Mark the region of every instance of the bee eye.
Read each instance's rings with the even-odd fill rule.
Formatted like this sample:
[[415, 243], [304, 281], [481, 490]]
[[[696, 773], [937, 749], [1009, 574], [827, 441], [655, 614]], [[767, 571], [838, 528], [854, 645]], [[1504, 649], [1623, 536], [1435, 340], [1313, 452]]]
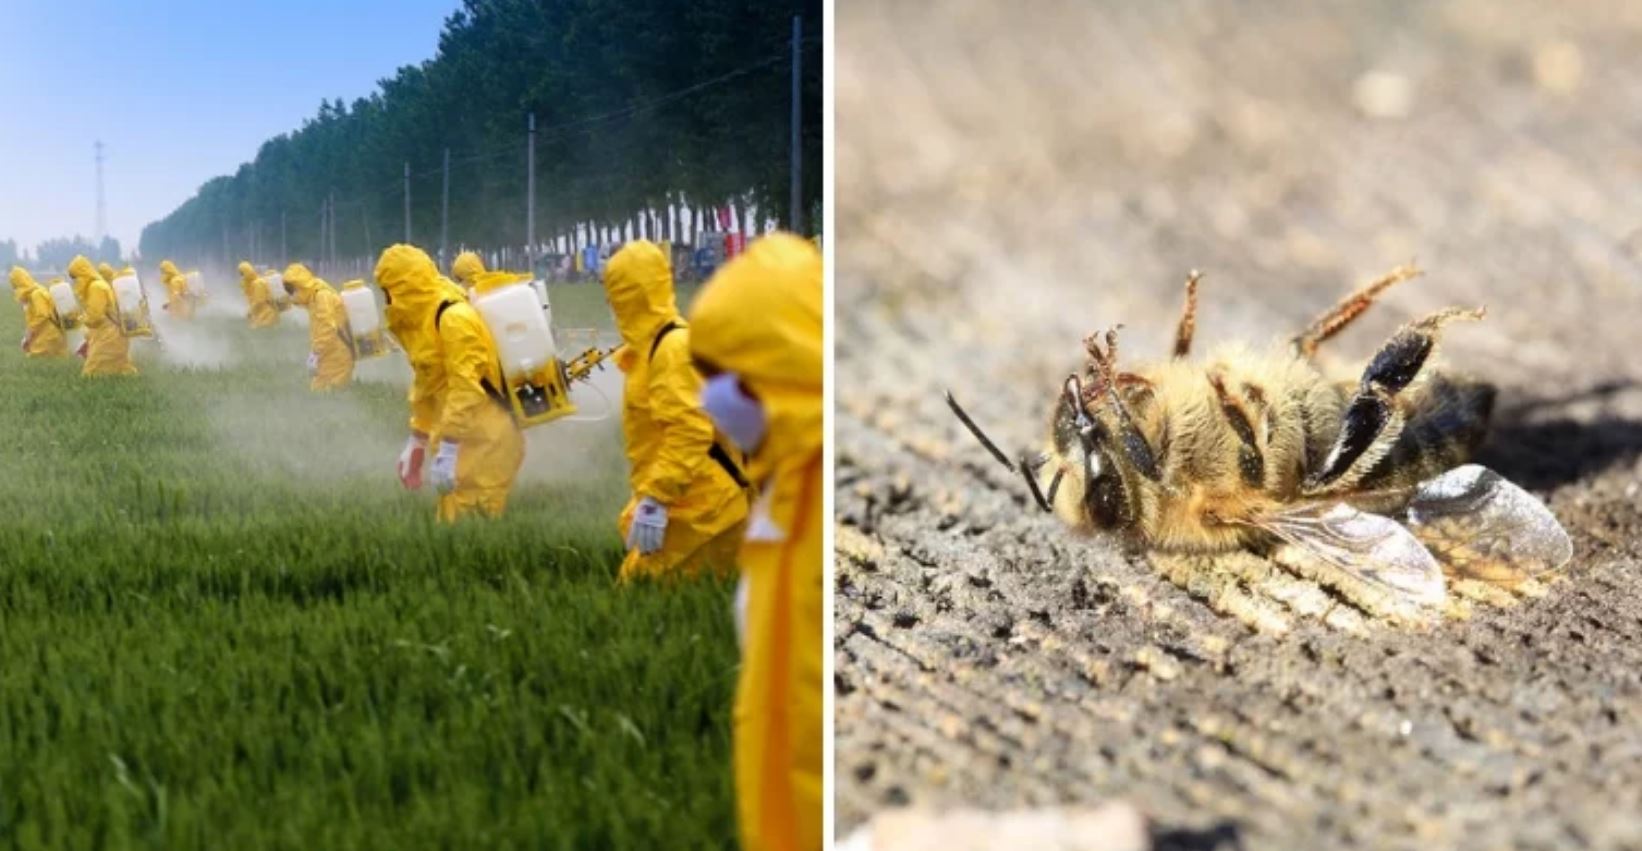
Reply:
[[1098, 452], [1090, 462], [1091, 478], [1085, 483], [1084, 500], [1084, 509], [1090, 521], [1098, 528], [1115, 528], [1122, 523], [1124, 510], [1122, 484], [1117, 477], [1100, 475], [1105, 456]]

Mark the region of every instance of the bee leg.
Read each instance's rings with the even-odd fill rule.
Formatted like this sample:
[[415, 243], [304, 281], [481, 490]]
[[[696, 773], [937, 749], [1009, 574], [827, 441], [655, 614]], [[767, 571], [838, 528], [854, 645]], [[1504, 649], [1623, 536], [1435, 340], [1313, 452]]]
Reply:
[[1418, 268], [1412, 265], [1396, 267], [1384, 276], [1374, 280], [1348, 295], [1328, 311], [1316, 319], [1291, 342], [1298, 355], [1308, 358], [1312, 357], [1321, 343], [1338, 333], [1368, 309], [1381, 292], [1395, 284], [1422, 274]]
[[1310, 494], [1326, 490], [1342, 490], [1354, 484], [1389, 452], [1402, 430], [1405, 415], [1395, 403], [1397, 395], [1415, 381], [1436, 345], [1440, 328], [1449, 321], [1464, 318], [1481, 318], [1483, 311], [1448, 308], [1402, 328], [1376, 353], [1363, 373], [1357, 393], [1348, 403], [1341, 417], [1341, 430], [1319, 468], [1307, 472], [1301, 491]]
[[1197, 308], [1197, 294], [1198, 284], [1202, 276], [1196, 269], [1190, 271], [1186, 283], [1186, 294], [1181, 316], [1178, 323], [1173, 353], [1175, 359], [1185, 358], [1189, 353], [1195, 332], [1195, 316]]

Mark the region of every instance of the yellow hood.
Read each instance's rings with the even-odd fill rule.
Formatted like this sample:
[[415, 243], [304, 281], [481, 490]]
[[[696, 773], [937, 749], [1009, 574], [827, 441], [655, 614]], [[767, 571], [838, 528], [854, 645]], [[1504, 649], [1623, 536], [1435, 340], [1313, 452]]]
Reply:
[[818, 449], [822, 442], [824, 361], [822, 260], [813, 244], [784, 232], [762, 238], [718, 271], [699, 294], [690, 314], [692, 357], [705, 368], [735, 373], [763, 403], [769, 422], [768, 435], [754, 458], [755, 471], [780, 462], [783, 457]]
[[89, 260], [83, 256], [77, 256], [70, 262], [67, 271], [72, 280], [72, 286], [77, 299], [83, 304], [87, 301], [87, 289], [99, 276], [98, 272]]
[[114, 268], [110, 263], [99, 263], [97, 268], [100, 275], [104, 280], [112, 283], [118, 276]]
[[466, 301], [465, 296], [460, 288], [440, 275], [437, 266], [428, 254], [415, 246], [397, 243], [385, 250], [374, 270], [374, 278], [384, 294], [387, 304], [385, 316], [389, 328], [398, 336], [417, 323], [430, 321], [434, 311], [445, 301]]
[[658, 246], [646, 240], [638, 240], [626, 244], [611, 257], [605, 269], [603, 283], [614, 314], [617, 327], [625, 343], [633, 349], [647, 351], [651, 337], [666, 323], [678, 317], [669, 262]]
[[11, 269], [9, 279], [14, 292], [14, 297], [20, 304], [27, 301], [31, 292], [40, 286], [25, 269], [19, 266], [15, 266]]
[[476, 281], [478, 276], [487, 271], [481, 259], [477, 253], [469, 251], [464, 251], [455, 260], [452, 267], [452, 274], [458, 282], [471, 286]]
[[249, 262], [241, 261], [238, 265], [237, 269], [244, 282], [248, 284], [257, 277], [255, 269]]
[[331, 288], [325, 281], [313, 275], [307, 267], [300, 263], [293, 263], [288, 266], [283, 275], [283, 279], [286, 289], [290, 292], [295, 303], [301, 305], [309, 305], [320, 290], [330, 290]]
[[179, 274], [179, 271], [173, 262], [168, 259], [162, 261], [159, 267], [161, 274], [162, 280], [168, 282], [173, 277]]

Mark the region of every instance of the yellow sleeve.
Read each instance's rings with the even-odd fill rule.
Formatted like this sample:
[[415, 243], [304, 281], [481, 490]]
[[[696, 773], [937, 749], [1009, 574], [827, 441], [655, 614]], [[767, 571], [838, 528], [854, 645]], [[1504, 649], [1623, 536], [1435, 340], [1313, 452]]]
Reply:
[[54, 325], [58, 323], [55, 314], [55, 306], [49, 294], [43, 290], [37, 289], [30, 294], [29, 309], [25, 318], [27, 326], [26, 331], [31, 337], [36, 337], [44, 330], [46, 325]]
[[83, 323], [88, 328], [100, 328], [111, 323], [111, 291], [105, 286], [98, 286], [94, 284], [87, 289], [87, 296], [83, 312]]
[[470, 305], [461, 302], [447, 309], [439, 321], [437, 330], [443, 346], [446, 387], [439, 431], [440, 439], [459, 443], [473, 434], [475, 414], [492, 401], [480, 381], [489, 376], [493, 355], [481, 319]]
[[413, 364], [413, 378], [408, 397], [411, 410], [410, 427], [413, 431], [430, 436], [437, 432], [442, 411], [442, 399], [446, 382], [443, 369], [434, 364]]
[[327, 292], [315, 293], [313, 308], [311, 312], [310, 331], [311, 347], [314, 352], [321, 353], [337, 348], [347, 349], [343, 334], [341, 299]]
[[269, 303], [271, 299], [269, 286], [266, 280], [259, 276], [252, 281], [250, 289], [250, 295], [249, 302], [254, 306]]
[[637, 489], [641, 495], [650, 496], [666, 506], [681, 499], [699, 473], [702, 465], [710, 462], [708, 452], [714, 440], [714, 426], [700, 407], [702, 381], [689, 360], [688, 328], [681, 328], [666, 335], [654, 352], [648, 371], [648, 395], [653, 421], [661, 433], [661, 444], [654, 461]]

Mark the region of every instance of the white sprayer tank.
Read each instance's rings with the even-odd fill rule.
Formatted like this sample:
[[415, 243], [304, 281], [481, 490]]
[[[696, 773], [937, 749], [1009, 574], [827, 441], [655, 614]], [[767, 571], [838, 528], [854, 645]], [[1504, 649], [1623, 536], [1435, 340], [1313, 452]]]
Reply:
[[373, 292], [367, 287], [354, 287], [341, 290], [340, 294], [349, 322], [351, 332], [356, 336], [364, 336], [372, 334], [378, 330], [380, 323], [379, 311]]
[[63, 317], [67, 317], [79, 311], [80, 307], [73, 292], [72, 285], [64, 280], [50, 286], [49, 291], [58, 314]]
[[477, 295], [474, 304], [492, 335], [497, 346], [503, 372], [508, 375], [524, 376], [541, 369], [556, 358], [556, 347], [552, 334], [548, 310], [534, 287], [527, 283], [515, 283]]
[[196, 298], [201, 298], [205, 296], [205, 290], [201, 273], [197, 271], [191, 271], [186, 274], [187, 288], [188, 293]]
[[138, 278], [134, 275], [123, 275], [115, 278], [112, 284], [119, 310], [123, 313], [133, 316], [141, 315], [143, 299], [143, 291]]

